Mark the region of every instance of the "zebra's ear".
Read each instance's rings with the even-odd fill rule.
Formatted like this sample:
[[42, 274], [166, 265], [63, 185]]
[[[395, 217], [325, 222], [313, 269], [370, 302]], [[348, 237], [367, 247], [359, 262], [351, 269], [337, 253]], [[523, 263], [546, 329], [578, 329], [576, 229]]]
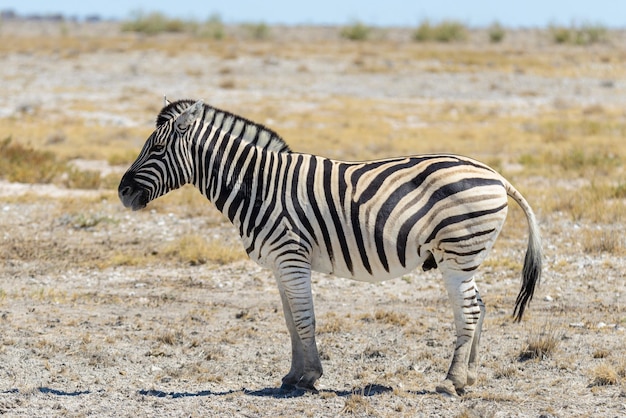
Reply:
[[195, 122], [202, 115], [203, 111], [203, 100], [199, 100], [188, 108], [177, 117], [175, 124], [178, 129], [185, 130]]
[[167, 99], [166, 95], [164, 95], [163, 98], [163, 107], [169, 106], [168, 105], [172, 103]]

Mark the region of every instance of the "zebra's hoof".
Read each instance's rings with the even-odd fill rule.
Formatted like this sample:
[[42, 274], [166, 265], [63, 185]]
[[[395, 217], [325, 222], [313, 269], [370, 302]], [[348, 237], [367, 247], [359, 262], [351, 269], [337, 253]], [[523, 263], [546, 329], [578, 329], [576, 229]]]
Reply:
[[435, 389], [437, 393], [454, 397], [464, 394], [464, 390], [461, 388], [457, 389], [452, 381], [446, 378], [441, 384], [437, 385]]
[[320, 392], [315, 388], [314, 384], [317, 379], [305, 378], [307, 377], [303, 376], [296, 385], [296, 388], [302, 390], [315, 394], [317, 394]]
[[284, 393], [290, 393], [298, 391], [312, 393], [317, 394], [320, 392], [314, 387], [313, 383], [306, 383], [302, 380], [296, 384], [288, 383], [284, 382], [281, 384], [280, 391]]
[[470, 386], [475, 384], [477, 380], [477, 375], [476, 371], [473, 371], [469, 370], [467, 376], [467, 385]]
[[296, 386], [297, 389], [303, 390], [307, 392], [315, 394], [319, 394], [319, 392], [312, 384], [308, 385], [303, 385], [302, 383], [298, 383]]

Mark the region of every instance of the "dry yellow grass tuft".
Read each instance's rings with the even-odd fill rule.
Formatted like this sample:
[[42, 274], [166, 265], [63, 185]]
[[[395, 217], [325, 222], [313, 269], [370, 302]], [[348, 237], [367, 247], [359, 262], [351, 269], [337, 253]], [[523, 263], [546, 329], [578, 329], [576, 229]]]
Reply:
[[347, 321], [339, 317], [336, 313], [331, 311], [331, 312], [326, 313], [326, 315], [319, 320], [318, 325], [316, 331], [321, 334], [330, 333], [335, 333], [343, 331], [345, 332], [349, 327]]
[[205, 264], [209, 262], [220, 264], [227, 264], [236, 261], [245, 259], [246, 255], [240, 247], [235, 247], [212, 241], [208, 241], [201, 236], [193, 234], [191, 235], [186, 235], [172, 242], [165, 245], [162, 251], [162, 256], [184, 263], [192, 265], [196, 265]]
[[586, 229], [582, 235], [583, 250], [587, 253], [596, 254], [602, 253], [621, 254], [624, 250], [622, 242], [623, 238], [619, 232], [612, 229], [608, 230], [604, 229], [594, 229], [592, 230]]
[[603, 386], [614, 385], [618, 384], [619, 380], [618, 372], [616, 370], [612, 365], [605, 362], [597, 366], [591, 371], [592, 379], [590, 386]]
[[105, 259], [99, 260], [98, 265], [99, 268], [103, 268], [117, 266], [144, 266], [149, 265], [155, 261], [154, 257], [143, 254], [139, 254], [130, 252], [128, 250], [124, 251], [116, 251], [111, 254]]
[[56, 179], [66, 168], [65, 164], [59, 161], [53, 152], [47, 151], [41, 151], [14, 141], [10, 136], [0, 141], [0, 177], [4, 178], [9, 181], [28, 183], [49, 183]]
[[494, 378], [499, 379], [511, 378], [517, 376], [519, 373], [518, 368], [512, 365], [501, 365], [496, 367], [494, 371]]
[[406, 314], [393, 311], [389, 311], [377, 310], [374, 315], [375, 320], [382, 323], [394, 325], [403, 326], [409, 322], [409, 318]]
[[341, 414], [361, 416], [367, 416], [371, 411], [371, 405], [369, 400], [364, 396], [360, 394], [352, 393], [346, 400], [343, 409], [341, 410]]
[[609, 357], [610, 353], [610, 351], [606, 349], [602, 348], [598, 348], [600, 349], [596, 349], [592, 354], [592, 357], [595, 359], [603, 359]]
[[183, 339], [183, 335], [182, 331], [174, 331], [168, 330], [156, 336], [156, 341], [160, 342], [167, 345], [177, 345], [182, 343]]
[[529, 330], [529, 337], [526, 344], [520, 353], [518, 357], [520, 361], [533, 360], [542, 360], [551, 356], [555, 353], [562, 339], [562, 331], [558, 329], [556, 325], [546, 323], [539, 332], [535, 329]]

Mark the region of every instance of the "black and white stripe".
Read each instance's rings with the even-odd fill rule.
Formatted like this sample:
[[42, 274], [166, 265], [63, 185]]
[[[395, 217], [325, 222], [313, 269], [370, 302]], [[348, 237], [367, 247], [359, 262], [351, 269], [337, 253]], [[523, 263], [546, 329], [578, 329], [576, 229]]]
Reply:
[[484, 164], [462, 156], [445, 154], [412, 156], [364, 162], [344, 162], [313, 155], [293, 152], [275, 132], [239, 116], [194, 101], [185, 100], [166, 104], [157, 119], [157, 127], [120, 183], [119, 194], [124, 205], [138, 210], [152, 200], [187, 183], [192, 183], [227, 216], [239, 231], [245, 248], [251, 259], [275, 272], [292, 341], [292, 369], [283, 380], [284, 387], [296, 386], [312, 390], [322, 371], [315, 344], [313, 308], [310, 285], [310, 270], [371, 282], [398, 277], [420, 266], [425, 270], [439, 267], [452, 303], [457, 329], [457, 346], [443, 390], [453, 387], [458, 391], [475, 380], [476, 357], [484, 308], [472, 276], [492, 247], [506, 218], [509, 195], [521, 206], [528, 219], [530, 237], [524, 265], [522, 286], [516, 303], [515, 314], [518, 321], [532, 297], [541, 272], [541, 252], [538, 230], [532, 210], [520, 193], [502, 176]]

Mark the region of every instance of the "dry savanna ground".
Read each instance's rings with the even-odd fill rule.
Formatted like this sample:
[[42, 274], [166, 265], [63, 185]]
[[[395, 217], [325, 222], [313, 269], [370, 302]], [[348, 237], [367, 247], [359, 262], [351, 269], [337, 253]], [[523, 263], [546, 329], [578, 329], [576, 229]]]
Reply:
[[[413, 42], [410, 30], [380, 30], [367, 41], [341, 39], [338, 28], [269, 27], [261, 37], [230, 27], [221, 40], [186, 33], [149, 35], [121, 32], [118, 24], [3, 22], [0, 28], [0, 296], [0, 413], [9, 416], [311, 416], [449, 416], [453, 417], [530, 416], [626, 416], [626, 224], [626, 146], [626, 35], [612, 30], [604, 41], [588, 45], [556, 44], [545, 30], [508, 31], [502, 43], [490, 43], [485, 31], [473, 30], [463, 42]], [[289, 366], [289, 341], [273, 276], [247, 259], [230, 224], [193, 189], [181, 189], [134, 213], [124, 210], [115, 195], [118, 180], [151, 131], [164, 94], [173, 99], [198, 97], [278, 130], [293, 149], [341, 159], [359, 159], [443, 151], [469, 155], [497, 168], [524, 194], [537, 213], [545, 246], [545, 275], [522, 324], [511, 320], [527, 236], [524, 214], [514, 205], [497, 245], [477, 275], [488, 313], [484, 328], [479, 381], [463, 397], [449, 398], [433, 390], [446, 373], [453, 347], [453, 316], [437, 271], [418, 272], [381, 284], [359, 283], [317, 274], [313, 276], [320, 348], [326, 373], [317, 384], [321, 394], [285, 397], [277, 389]]]

